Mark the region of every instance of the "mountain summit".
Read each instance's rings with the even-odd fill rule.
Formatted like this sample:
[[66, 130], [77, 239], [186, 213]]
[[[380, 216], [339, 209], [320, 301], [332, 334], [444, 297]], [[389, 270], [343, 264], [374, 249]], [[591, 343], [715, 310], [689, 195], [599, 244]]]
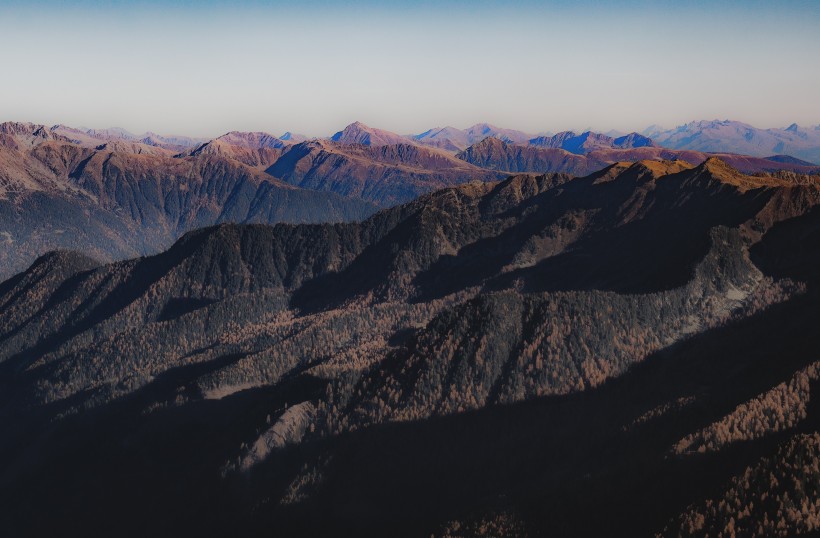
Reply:
[[410, 142], [406, 137], [387, 131], [370, 127], [357, 121], [347, 126], [344, 130], [338, 132], [331, 137], [331, 140], [343, 144], [358, 144], [370, 146], [381, 146], [397, 144], [406, 144]]

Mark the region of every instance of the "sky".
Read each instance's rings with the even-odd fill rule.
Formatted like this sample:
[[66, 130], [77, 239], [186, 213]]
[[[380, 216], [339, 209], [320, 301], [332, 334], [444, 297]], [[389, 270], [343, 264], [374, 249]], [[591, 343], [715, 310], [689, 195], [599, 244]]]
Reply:
[[132, 131], [212, 137], [231, 130], [303, 133], [312, 136], [329, 135], [355, 120], [407, 135], [446, 125], [463, 128], [482, 121], [535, 133], [571, 129], [639, 131], [651, 124], [673, 127], [697, 119], [735, 119], [760, 127], [820, 124], [820, 0], [654, 1], [625, 0], [535, 1], [440, 0], [436, 1], [182, 1], [0, 1], [0, 119], [99, 128], [118, 126]]

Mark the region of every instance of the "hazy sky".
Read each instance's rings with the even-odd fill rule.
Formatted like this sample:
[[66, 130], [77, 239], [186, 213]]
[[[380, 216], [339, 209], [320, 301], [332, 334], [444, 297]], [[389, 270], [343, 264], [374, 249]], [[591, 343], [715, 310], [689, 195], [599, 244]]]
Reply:
[[820, 1], [543, 1], [297, 1], [278, 2], [202, 1], [0, 1], [0, 119], [95, 127], [121, 126], [133, 131], [215, 136], [229, 130], [295, 131], [311, 135], [328, 135], [354, 120], [402, 133], [420, 132], [434, 126], [466, 127], [481, 121], [533, 132], [581, 128], [635, 130], [654, 123], [670, 127], [695, 119], [738, 119], [760, 127], [820, 124]]

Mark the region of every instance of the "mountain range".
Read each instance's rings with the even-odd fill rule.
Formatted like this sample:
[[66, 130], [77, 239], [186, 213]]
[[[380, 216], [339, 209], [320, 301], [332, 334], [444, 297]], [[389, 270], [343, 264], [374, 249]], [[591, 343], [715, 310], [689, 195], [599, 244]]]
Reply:
[[170, 149], [122, 139], [81, 144], [45, 127], [30, 124], [0, 123], [0, 245], [0, 277], [4, 278], [24, 268], [46, 251], [57, 249], [74, 249], [106, 261], [160, 252], [189, 230], [221, 222], [306, 222], [358, 220], [372, 213], [377, 207], [361, 200], [300, 189], [278, 180], [255, 167], [281, 149], [265, 147], [252, 148], [237, 144], [233, 138], [215, 140], [182, 155], [177, 155]]
[[463, 130], [452, 127], [434, 128], [417, 135], [412, 135], [408, 137], [419, 143], [455, 152], [460, 151], [488, 137], [498, 138], [509, 143], [525, 143], [534, 136], [516, 130], [500, 128], [486, 123], [480, 123]]
[[[633, 162], [637, 160], [681, 160], [692, 163], [701, 163], [712, 157], [718, 157], [737, 169], [747, 173], [773, 172], [785, 170], [803, 173], [820, 173], [820, 166], [785, 155], [778, 155], [761, 158], [729, 153], [709, 153], [691, 150], [672, 150], [652, 145], [622, 148], [613, 145], [593, 146], [582, 152], [569, 151], [560, 147], [528, 144], [509, 144], [497, 138], [490, 137], [456, 154], [457, 158], [482, 168], [513, 173], [520, 172], [544, 173], [549, 172], [565, 172], [578, 175], [586, 175], [616, 162]], [[617, 140], [609, 138], [610, 142]]]
[[[731, 153], [760, 157], [788, 155], [815, 165], [820, 165], [820, 125], [803, 127], [793, 123], [789, 127], [761, 129], [742, 122], [730, 120], [698, 120], [670, 129], [655, 125], [650, 126], [639, 133], [625, 133], [615, 129], [602, 134], [587, 130], [580, 133], [565, 131], [555, 134], [531, 134], [481, 122], [463, 130], [450, 126], [433, 128], [419, 134], [401, 135], [355, 122], [327, 139], [345, 144], [384, 145], [400, 144], [409, 141], [455, 153], [462, 151], [488, 137], [498, 138], [509, 144], [521, 144], [564, 149], [573, 153], [583, 154], [598, 149], [620, 149], [654, 146], [677, 150], [689, 150], [707, 153]], [[119, 140], [155, 146], [179, 152], [207, 143], [210, 139], [181, 136], [162, 136], [151, 132], [135, 135], [121, 128], [99, 129], [87, 129], [56, 125], [50, 130], [75, 142], [89, 144]], [[285, 144], [304, 142], [311, 138], [302, 135], [286, 132], [276, 138]]]
[[613, 131], [604, 134], [586, 131], [579, 134], [571, 131], [564, 131], [554, 135], [533, 135], [483, 124], [463, 130], [450, 127], [432, 129], [410, 138], [419, 143], [430, 145], [453, 152], [462, 151], [488, 137], [494, 137], [512, 145], [526, 145], [567, 150], [572, 153], [583, 154], [602, 149], [623, 149], [643, 147], [659, 147], [676, 150], [686, 150], [707, 153], [736, 154], [762, 158], [784, 155], [794, 157], [807, 166], [820, 166], [820, 126], [803, 127], [793, 124], [785, 128], [760, 129], [741, 122], [728, 120], [693, 121], [673, 129], [665, 129], [656, 125], [651, 126], [640, 133], [624, 133]]
[[77, 249], [105, 262], [160, 252], [188, 230], [223, 222], [318, 222], [358, 220], [379, 209], [407, 202], [430, 191], [474, 181], [495, 181], [513, 172], [589, 174], [619, 161], [678, 159], [697, 165], [714, 155], [747, 174], [783, 170], [809, 174], [820, 168], [790, 155], [773, 155], [763, 158], [688, 150], [671, 150], [636, 132], [615, 137], [590, 132], [535, 136], [482, 123], [464, 130], [449, 127], [407, 137], [355, 122], [328, 139], [310, 139], [287, 132], [281, 138], [264, 132], [230, 132], [211, 140], [152, 134], [134, 135], [122, 129], [95, 130], [8, 122], [0, 126], [0, 240], [9, 247], [0, 252], [0, 277], [7, 277], [26, 267], [39, 255], [57, 248]]
[[152, 132], [148, 132], [138, 135], [121, 128], [98, 129], [74, 128], [64, 125], [56, 125], [49, 129], [54, 135], [60, 135], [71, 141], [79, 144], [94, 145], [101, 142], [122, 141], [147, 145], [175, 151], [181, 151], [206, 142], [206, 139], [183, 136], [163, 136]]
[[[105, 264], [84, 253], [62, 250], [45, 255], [0, 286], [0, 501], [9, 535], [170, 535], [543, 536], [611, 536], [792, 535], [818, 529], [820, 438], [818, 335], [820, 255], [820, 177], [792, 172], [744, 174], [713, 155], [697, 165], [680, 159], [616, 162], [590, 174], [521, 174], [448, 186], [357, 221], [316, 224], [222, 224], [187, 232], [168, 249], [154, 255]], [[74, 149], [84, 166], [65, 185], [129, 207], [125, 177], [147, 177], [143, 158], [196, 169], [240, 170], [258, 192], [259, 169], [214, 155], [161, 156]], [[63, 156], [72, 143], [35, 140], [40, 129], [11, 136], [40, 171], [46, 153]], [[314, 141], [297, 151], [341, 154], [340, 141]], [[381, 163], [420, 146], [386, 144], [356, 151], [389, 149]], [[113, 167], [116, 188], [103, 188], [97, 174]], [[281, 192], [311, 192], [266, 179]], [[559, 148], [531, 148], [586, 158]], [[447, 155], [436, 150], [401, 159]], [[322, 200], [341, 200], [328, 193], [312, 192]]]
[[608, 149], [630, 149], [642, 147], [654, 147], [655, 143], [650, 139], [637, 133], [632, 133], [615, 137], [588, 131], [580, 134], [570, 131], [566, 131], [550, 136], [540, 136], [529, 140], [528, 145], [547, 148], [561, 149], [578, 154], [585, 154], [595, 150]]
[[820, 125], [806, 128], [793, 124], [786, 128], [760, 129], [738, 121], [722, 120], [696, 121], [668, 130], [652, 126], [642, 134], [650, 137], [659, 145], [673, 149], [684, 149], [708, 152], [736, 153], [760, 157], [778, 154], [786, 154], [816, 164], [820, 164]]

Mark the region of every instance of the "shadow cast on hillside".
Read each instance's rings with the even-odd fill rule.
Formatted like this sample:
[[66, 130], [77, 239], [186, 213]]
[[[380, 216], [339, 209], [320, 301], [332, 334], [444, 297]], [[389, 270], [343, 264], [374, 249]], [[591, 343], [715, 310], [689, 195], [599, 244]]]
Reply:
[[[240, 443], [253, 443], [266, 416], [294, 403], [320, 397], [326, 382], [303, 374], [290, 376], [276, 385], [245, 390], [218, 400], [194, 400], [145, 412], [146, 407], [189, 395], [194, 379], [237, 361], [242, 355], [227, 355], [211, 362], [171, 369], [132, 395], [64, 419], [49, 421], [61, 409], [31, 410], [1, 417], [4, 432], [24, 430], [18, 445], [3, 448], [4, 467], [0, 467], [0, 501], [4, 507], [4, 528], [13, 534], [160, 536], [187, 535], [215, 536], [314, 535], [426, 536], [444, 522], [506, 509], [520, 518], [534, 535], [603, 536], [650, 536], [690, 503], [718, 495], [728, 480], [793, 434], [793, 430], [733, 445], [719, 452], [679, 457], [669, 452], [676, 441], [726, 415], [738, 405], [790, 378], [797, 370], [818, 359], [820, 296], [813, 290], [747, 318], [701, 334], [652, 355], [620, 377], [591, 390], [410, 423], [384, 424], [278, 451], [246, 475], [221, 476], [222, 465], [240, 453]], [[277, 502], [302, 467], [327, 456], [331, 459], [322, 472], [324, 480], [311, 499], [287, 508]], [[695, 397], [693, 404], [630, 428], [640, 415], [682, 397]], [[773, 234], [754, 252], [765, 266], [780, 258], [783, 242]], [[815, 431], [820, 425], [818, 399], [814, 397], [797, 431]], [[782, 267], [781, 276], [797, 276], [814, 254], [802, 249], [803, 257]], [[791, 235], [789, 221], [769, 233]], [[817, 226], [799, 237], [816, 239]]]
[[[648, 536], [661, 529], [668, 520], [705, 493], [716, 495], [727, 480], [776, 446], [794, 431], [736, 444], [717, 453], [679, 457], [669, 452], [676, 441], [731, 412], [735, 407], [791, 377], [795, 371], [816, 360], [820, 334], [806, 339], [806, 331], [820, 313], [816, 296], [797, 298], [744, 321], [711, 331], [654, 355], [619, 379], [580, 394], [548, 398], [420, 422], [383, 425], [318, 443], [313, 450], [334, 455], [318, 496], [301, 507], [287, 511], [276, 510], [267, 524], [288, 528], [293, 534], [310, 535], [338, 532], [360, 535], [426, 535], [436, 523], [506, 508], [521, 516], [535, 531], [574, 536]], [[638, 416], [661, 404], [694, 394], [695, 404], [624, 432]], [[818, 420], [816, 404], [799, 428], [814, 431]], [[272, 461], [266, 464], [269, 470], [278, 465]]]

